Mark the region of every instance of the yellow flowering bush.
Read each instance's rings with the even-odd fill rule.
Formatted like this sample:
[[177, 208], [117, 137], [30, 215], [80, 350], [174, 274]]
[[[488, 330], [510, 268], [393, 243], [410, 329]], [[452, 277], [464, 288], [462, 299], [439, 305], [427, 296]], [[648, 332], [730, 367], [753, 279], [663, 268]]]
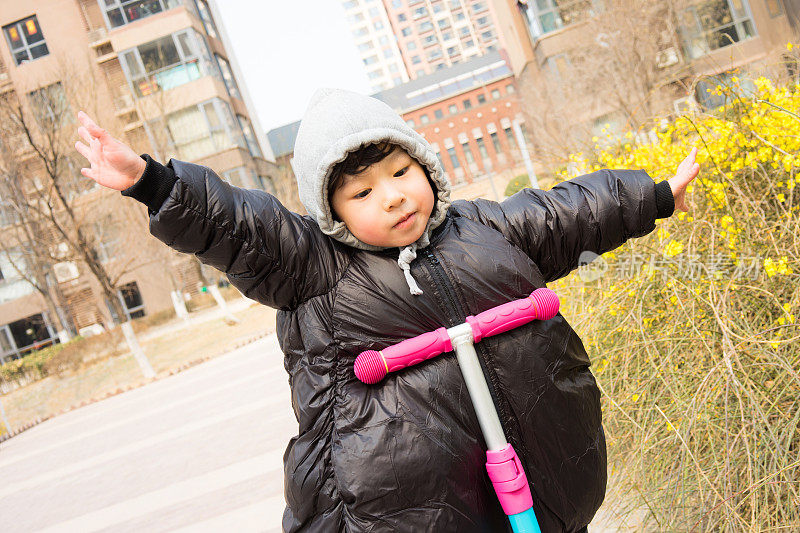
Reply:
[[562, 313], [574, 324], [593, 360], [593, 370], [603, 394], [604, 423], [608, 439], [612, 490], [622, 495], [616, 504], [645, 514], [644, 528], [665, 531], [731, 531], [800, 530], [800, 329], [795, 318], [800, 307], [799, 265], [800, 235], [800, 86], [776, 86], [765, 78], [755, 80], [755, 93], [745, 94], [735, 77], [731, 85], [716, 89], [729, 103], [711, 114], [696, 114], [661, 122], [655, 142], [637, 144], [633, 134], [596, 140], [595, 152], [574, 154], [558, 179], [603, 168], [643, 168], [658, 181], [671, 177], [692, 146], [697, 146], [701, 173], [686, 192], [690, 211], [657, 222], [657, 230], [601, 257], [610, 267], [601, 279], [583, 282], [578, 271], [552, 286], [562, 297]]

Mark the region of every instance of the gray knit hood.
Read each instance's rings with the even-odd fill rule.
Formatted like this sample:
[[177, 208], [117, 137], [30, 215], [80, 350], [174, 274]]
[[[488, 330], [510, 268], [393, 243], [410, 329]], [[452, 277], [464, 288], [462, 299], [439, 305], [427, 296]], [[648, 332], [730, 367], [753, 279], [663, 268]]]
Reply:
[[318, 224], [322, 232], [343, 243], [360, 249], [374, 251], [385, 249], [362, 242], [349, 231], [343, 222], [334, 220], [327, 193], [328, 178], [334, 166], [345, 159], [349, 153], [369, 144], [386, 141], [400, 146], [426, 169], [436, 188], [436, 202], [425, 232], [415, 243], [402, 249], [398, 263], [405, 273], [413, 294], [420, 294], [409, 274], [409, 264], [416, 255], [416, 249], [428, 246], [431, 231], [443, 222], [450, 203], [450, 186], [440, 162], [429, 143], [383, 101], [344, 90], [326, 88], [318, 90], [313, 96], [300, 125], [296, 139], [292, 166], [297, 179], [300, 199], [309, 214]]

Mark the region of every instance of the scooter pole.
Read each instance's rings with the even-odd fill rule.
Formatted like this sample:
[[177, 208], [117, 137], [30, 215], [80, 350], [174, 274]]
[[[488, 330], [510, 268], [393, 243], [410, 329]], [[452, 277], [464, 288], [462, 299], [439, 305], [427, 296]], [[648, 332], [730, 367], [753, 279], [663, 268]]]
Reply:
[[409, 339], [378, 352], [371, 350], [363, 352], [357, 357], [354, 367], [357, 378], [366, 383], [377, 383], [388, 373], [413, 365], [445, 352], [454, 350], [488, 448], [486, 468], [504, 512], [508, 515], [514, 533], [541, 533], [533, 508], [530, 487], [518, 456], [506, 439], [473, 344], [483, 338], [507, 331], [535, 319], [548, 320], [558, 312], [560, 302], [554, 292], [548, 289], [537, 289], [527, 298], [514, 301], [495, 307], [476, 316], [469, 316], [464, 323], [448, 329], [443, 328]]

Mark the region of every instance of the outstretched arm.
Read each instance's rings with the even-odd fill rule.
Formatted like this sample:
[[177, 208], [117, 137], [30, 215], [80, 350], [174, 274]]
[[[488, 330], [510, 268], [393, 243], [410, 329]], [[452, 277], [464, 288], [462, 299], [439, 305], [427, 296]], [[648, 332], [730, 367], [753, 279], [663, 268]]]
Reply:
[[328, 292], [346, 258], [339, 246], [321, 232], [312, 220], [289, 211], [274, 197], [263, 191], [242, 189], [231, 186], [206, 167], [175, 160], [164, 166], [147, 156], [141, 157], [96, 124], [82, 111], [78, 117], [82, 125], [77, 132], [86, 143], [76, 142], [76, 149], [89, 160], [91, 167], [82, 169], [81, 173], [102, 185], [119, 191], [146, 204], [150, 215], [150, 232], [175, 250], [197, 255], [200, 260], [228, 274], [229, 280], [247, 296], [272, 307], [291, 309], [310, 297]]
[[654, 229], [656, 219], [671, 216], [675, 208], [686, 210], [685, 188], [698, 175], [699, 167], [694, 160], [697, 151], [693, 149], [670, 180], [657, 184], [642, 170], [602, 170], [561, 183], [547, 191], [528, 188], [500, 203], [483, 200], [453, 203], [467, 216], [494, 227], [529, 255], [541, 270], [546, 282], [552, 281], [564, 276], [579, 266], [580, 254], [585, 251], [601, 254], [617, 248], [629, 239], [646, 235]]

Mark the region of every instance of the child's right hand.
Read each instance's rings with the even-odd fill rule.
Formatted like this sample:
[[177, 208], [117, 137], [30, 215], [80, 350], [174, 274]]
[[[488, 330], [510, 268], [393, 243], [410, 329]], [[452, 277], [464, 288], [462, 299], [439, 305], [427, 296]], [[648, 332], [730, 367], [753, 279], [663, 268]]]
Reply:
[[112, 137], [107, 131], [100, 127], [83, 111], [79, 111], [77, 117], [82, 125], [77, 130], [79, 135], [87, 144], [77, 141], [74, 147], [90, 162], [91, 168], [81, 168], [81, 175], [92, 179], [103, 186], [120, 191], [132, 186], [144, 173], [146, 162], [128, 146]]

